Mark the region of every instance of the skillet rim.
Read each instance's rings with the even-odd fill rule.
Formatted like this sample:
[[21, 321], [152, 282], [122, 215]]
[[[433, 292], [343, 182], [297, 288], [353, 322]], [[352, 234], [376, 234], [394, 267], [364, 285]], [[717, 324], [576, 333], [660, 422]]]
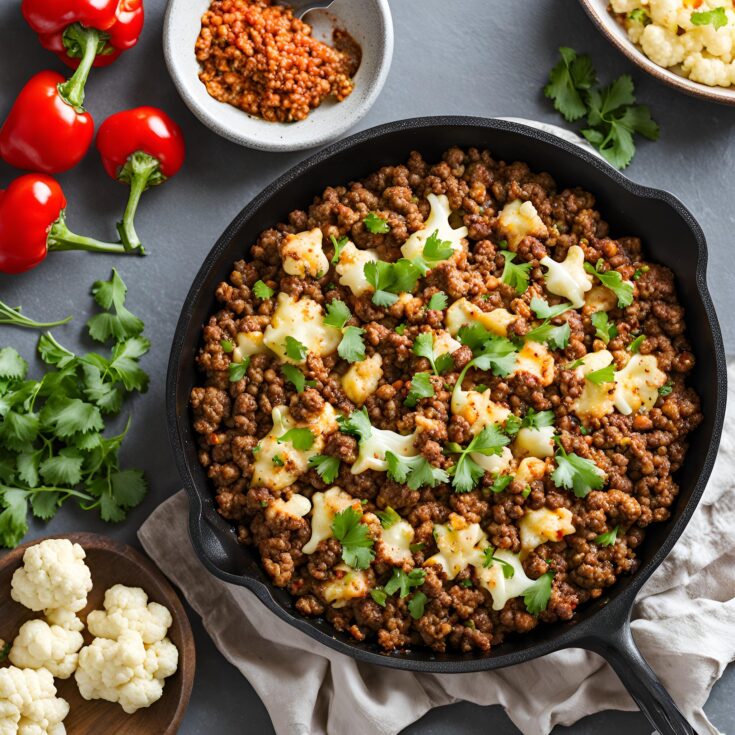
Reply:
[[[603, 637], [602, 631], [612, 631], [626, 624], [637, 592], [670, 552], [698, 506], [715, 462], [722, 434], [727, 394], [727, 372], [724, 348], [719, 322], [706, 281], [708, 250], [705, 236], [696, 219], [678, 198], [669, 192], [635, 183], [591, 152], [542, 130], [506, 120], [468, 116], [434, 116], [403, 119], [369, 128], [330, 145], [295, 165], [266, 187], [239, 212], [214, 244], [196, 275], [184, 301], [172, 342], [165, 389], [167, 428], [178, 471], [189, 498], [189, 532], [195, 552], [208, 571], [224, 581], [248, 588], [278, 617], [315, 640], [358, 661], [404, 670], [429, 673], [467, 673], [501, 668], [531, 660], [566, 647], [582, 647], [584, 641]], [[245, 575], [230, 574], [217, 567], [206, 554], [199, 526], [207, 521], [203, 498], [210, 495], [209, 488], [198, 489], [186, 456], [182, 434], [188, 425], [188, 415], [177, 415], [178, 374], [183, 346], [194, 327], [191, 317], [192, 306], [200, 297], [200, 284], [217, 265], [233, 237], [253, 214], [282, 188], [331, 157], [366, 141], [377, 141], [384, 135], [405, 131], [449, 126], [508, 132], [534, 139], [579, 159], [636, 197], [660, 201], [675, 211], [688, 226], [697, 245], [697, 262], [694, 282], [706, 317], [715, 366], [716, 380], [714, 401], [715, 412], [707, 450], [699, 477], [683, 510], [652, 557], [630, 577], [627, 586], [605, 605], [580, 622], [550, 634], [548, 639], [496, 655], [416, 659], [399, 654], [383, 654], [364, 648], [360, 642], [343, 640], [320, 629], [309, 618], [284, 610], [271, 593], [272, 585]]]

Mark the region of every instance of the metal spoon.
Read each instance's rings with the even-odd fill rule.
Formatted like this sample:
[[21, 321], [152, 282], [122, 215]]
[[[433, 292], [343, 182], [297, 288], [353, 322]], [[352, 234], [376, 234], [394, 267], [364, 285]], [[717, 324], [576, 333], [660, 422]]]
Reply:
[[302, 19], [310, 11], [317, 8], [325, 9], [329, 7], [334, 0], [288, 0], [281, 3], [289, 6], [293, 10], [295, 17]]

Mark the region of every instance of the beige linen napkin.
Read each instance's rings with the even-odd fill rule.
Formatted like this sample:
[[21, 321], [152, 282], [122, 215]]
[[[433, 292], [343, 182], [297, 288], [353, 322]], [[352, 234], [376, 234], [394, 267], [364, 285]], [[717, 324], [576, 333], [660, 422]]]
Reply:
[[[188, 536], [186, 495], [182, 491], [157, 508], [138, 533], [146, 551], [198, 612], [219, 650], [243, 673], [265, 703], [277, 733], [303, 735], [371, 735], [396, 733], [434, 707], [463, 699], [483, 705], [501, 704], [524, 735], [544, 735], [557, 725], [569, 725], [587, 715], [606, 709], [632, 710], [636, 707], [608, 665], [597, 655], [574, 648], [502, 671], [457, 675], [416, 674], [362, 664], [325, 647], [278, 619], [248, 590], [219, 581], [209, 574], [195, 556]], [[633, 634], [642, 651], [697, 732], [718, 734], [701, 710], [713, 685], [735, 655], [735, 546], [735, 404], [731, 390], [723, 440], [712, 478], [698, 510], [675, 548], [641, 591], [634, 610]], [[735, 367], [729, 367], [729, 386], [735, 381]]]

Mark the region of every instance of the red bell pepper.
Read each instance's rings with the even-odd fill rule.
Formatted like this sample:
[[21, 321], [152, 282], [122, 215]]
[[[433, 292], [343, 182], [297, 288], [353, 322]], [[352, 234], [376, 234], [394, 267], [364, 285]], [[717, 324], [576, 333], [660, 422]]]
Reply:
[[111, 178], [130, 186], [130, 195], [123, 219], [117, 226], [122, 243], [130, 250], [142, 247], [134, 226], [134, 219], [142, 193], [148, 188], [162, 183], [177, 173], [183, 164], [185, 156], [185, 146], [181, 129], [165, 112], [152, 107], [139, 107], [112, 115], [100, 126], [97, 138], [97, 145], [105, 170]]
[[114, 62], [122, 53], [135, 45], [142, 31], [144, 20], [143, 0], [22, 0], [22, 11], [26, 20], [38, 36], [43, 47], [53, 52], [70, 67], [76, 68], [84, 56], [85, 36], [95, 29], [98, 33], [96, 53], [93, 63], [96, 67], [106, 66]]
[[18, 96], [0, 131], [0, 157], [9, 164], [18, 168], [51, 174], [63, 172], [77, 165], [87, 152], [94, 136], [94, 123], [90, 114], [70, 103], [70, 97], [78, 92], [81, 66], [67, 83], [61, 75], [53, 71], [43, 71], [32, 77]]
[[126, 253], [125, 247], [118, 243], [108, 243], [76, 235], [69, 230], [65, 223], [66, 199], [60, 186], [53, 178], [42, 174], [27, 174], [13, 181], [5, 191], [0, 190], [0, 272], [15, 274], [34, 268], [43, 261], [49, 251], [83, 250], [110, 253]]

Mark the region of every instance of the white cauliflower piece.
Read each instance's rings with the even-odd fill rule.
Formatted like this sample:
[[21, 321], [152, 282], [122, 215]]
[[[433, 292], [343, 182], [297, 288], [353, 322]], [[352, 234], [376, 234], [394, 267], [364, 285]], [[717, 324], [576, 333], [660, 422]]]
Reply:
[[423, 255], [424, 246], [429, 237], [435, 232], [440, 240], [449, 242], [454, 251], [460, 251], [463, 247], [462, 239], [468, 236], [468, 229], [463, 226], [456, 229], [452, 228], [449, 222], [451, 210], [447, 196], [430, 193], [427, 198], [431, 208], [430, 213], [422, 229], [411, 234], [400, 250], [405, 258], [412, 259]]
[[685, 60], [682, 67], [683, 71], [694, 81], [710, 86], [717, 86], [728, 87], [731, 83], [731, 72], [730, 65], [719, 59], [706, 57], [698, 52], [688, 56]]
[[359, 250], [352, 242], [348, 242], [340, 251], [339, 260], [336, 266], [336, 272], [340, 276], [339, 281], [340, 285], [347, 286], [357, 296], [373, 290], [373, 286], [368, 281], [364, 273], [364, 266], [370, 262], [377, 262], [379, 258], [377, 251], [371, 249]]
[[64, 699], [56, 697], [57, 692], [52, 674], [47, 669], [21, 669], [13, 666], [0, 669], [0, 734], [20, 735], [64, 735], [66, 731], [63, 722], [69, 711], [69, 705]]
[[615, 406], [620, 413], [627, 415], [641, 411], [645, 412], [653, 408], [659, 396], [659, 389], [667, 383], [667, 375], [659, 369], [656, 357], [652, 355], [646, 355], [634, 354], [623, 369], [615, 373], [615, 381], [614, 402]]
[[148, 597], [143, 589], [127, 587], [121, 584], [117, 584], [105, 591], [104, 604], [105, 611], [98, 610], [90, 612], [87, 619], [87, 625], [91, 634], [97, 637], [116, 640], [126, 631], [134, 631], [140, 634], [144, 643], [149, 645], [164, 639], [168, 630], [172, 623], [172, 616], [166, 607], [155, 602], [148, 602]]
[[611, 7], [615, 13], [628, 13], [637, 8], [641, 6], [639, 0], [611, 0]]
[[92, 588], [91, 572], [84, 562], [85, 552], [79, 544], [73, 544], [67, 539], [47, 539], [28, 548], [23, 555], [23, 566], [15, 571], [11, 584], [11, 595], [13, 600], [34, 611], [49, 610], [63, 608], [75, 613], [86, 606], [88, 593]]
[[546, 256], [540, 260], [540, 264], [548, 269], [544, 276], [547, 290], [551, 293], [565, 298], [570, 301], [573, 308], [578, 309], [584, 305], [586, 292], [591, 290], [593, 286], [592, 278], [584, 269], [585, 256], [583, 250], [578, 246], [574, 245], [569, 248], [565, 260], [561, 262], [554, 261], [551, 257]]
[[676, 32], [656, 24], [648, 24], [641, 34], [639, 42], [644, 53], [655, 63], [663, 67], [670, 67], [681, 63], [687, 54], [687, 50], [684, 42], [679, 40], [685, 36], [677, 36]]
[[68, 679], [77, 667], [78, 653], [83, 644], [83, 638], [80, 632], [66, 629], [58, 625], [49, 625], [45, 620], [30, 620], [22, 625], [9, 653], [10, 662], [19, 668], [36, 669], [46, 668], [53, 676], [62, 679]]
[[56, 625], [70, 631], [82, 632], [84, 628], [84, 624], [80, 618], [74, 613], [67, 609], [59, 608], [46, 611], [46, 621], [51, 625]]
[[352, 363], [341, 379], [342, 388], [349, 399], [357, 405], [362, 405], [372, 393], [376, 391], [383, 374], [382, 367], [382, 356], [377, 352], [373, 355], [368, 357], [364, 360]]
[[100, 699], [119, 703], [127, 714], [131, 714], [156, 702], [163, 695], [164, 679], [174, 673], [178, 665], [178, 651], [168, 638], [164, 638], [146, 647], [140, 633], [132, 629], [127, 629], [116, 639], [96, 638], [79, 652], [79, 665], [75, 677], [81, 695], [85, 700]]
[[286, 273], [300, 277], [310, 276], [318, 278], [329, 270], [329, 263], [322, 247], [323, 234], [320, 228], [313, 229], [296, 234], [287, 234], [279, 245], [279, 250], [283, 263], [283, 268]]
[[657, 26], [661, 26], [671, 32], [676, 32], [680, 15], [681, 5], [681, 0], [650, 0], [649, 7], [649, 13], [653, 23]]
[[345, 564], [339, 564], [334, 567], [335, 578], [321, 584], [321, 592], [327, 602], [337, 609], [343, 607], [352, 599], [363, 598], [369, 594], [369, 579], [366, 571], [354, 569]]
[[552, 457], [555, 451], [553, 438], [556, 430], [553, 425], [547, 427], [533, 428], [529, 427], [520, 429], [513, 444], [513, 451], [516, 457], [520, 457], [531, 456], [539, 458]]
[[315, 552], [319, 543], [323, 540], [332, 537], [332, 523], [335, 516], [346, 508], [351, 506], [361, 512], [361, 506], [360, 502], [336, 486], [324, 492], [317, 492], [313, 494], [312, 499], [311, 537], [301, 550], [307, 555]]
[[572, 522], [572, 512], [566, 508], [551, 509], [544, 507], [537, 510], [528, 510], [519, 522], [519, 528], [523, 555], [527, 554], [546, 541], [559, 542], [564, 536], [575, 532], [575, 528]]
[[548, 230], [531, 201], [514, 200], [505, 205], [498, 218], [498, 222], [501, 233], [506, 237], [510, 250], [515, 251], [519, 243], [527, 236], [532, 236], [538, 238], [544, 238], [548, 236]]

